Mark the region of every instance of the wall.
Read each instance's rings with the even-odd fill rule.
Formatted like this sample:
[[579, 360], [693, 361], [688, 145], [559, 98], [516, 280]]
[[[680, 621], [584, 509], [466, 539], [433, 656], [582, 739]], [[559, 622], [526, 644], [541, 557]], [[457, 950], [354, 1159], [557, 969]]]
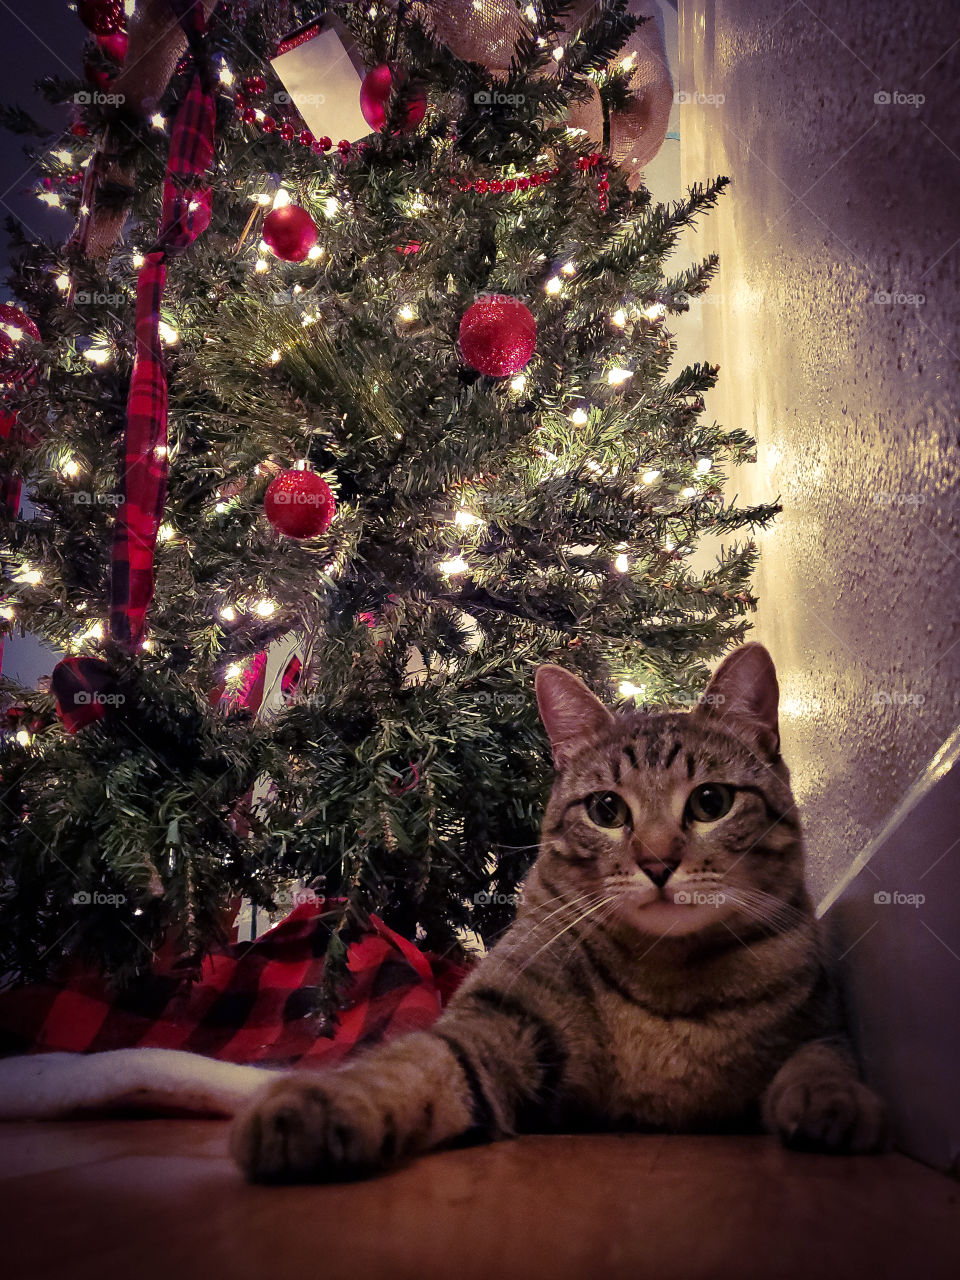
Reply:
[[[960, 57], [954, 13], [904, 4], [767, 0], [680, 0], [680, 88], [699, 97], [683, 107], [679, 126], [684, 184], [725, 172], [733, 188], [687, 246], [689, 256], [719, 250], [722, 270], [711, 297], [679, 332], [685, 354], [721, 364], [720, 382], [706, 406], [721, 422], [753, 431], [759, 442], [757, 466], [743, 468], [730, 487], [745, 501], [780, 496], [785, 512], [763, 536], [756, 635], [772, 649], [782, 682], [784, 747], [808, 831], [811, 881], [843, 957], [867, 1070], [891, 1095], [903, 1145], [937, 1163], [948, 1165], [960, 1141], [955, 1064], [945, 1027], [958, 1022], [960, 846], [953, 831], [957, 814], [956, 740], [960, 639], [956, 604], [960, 575], [957, 427], [960, 119], [954, 107]], [[873, 898], [893, 892], [925, 896], [920, 906]]]

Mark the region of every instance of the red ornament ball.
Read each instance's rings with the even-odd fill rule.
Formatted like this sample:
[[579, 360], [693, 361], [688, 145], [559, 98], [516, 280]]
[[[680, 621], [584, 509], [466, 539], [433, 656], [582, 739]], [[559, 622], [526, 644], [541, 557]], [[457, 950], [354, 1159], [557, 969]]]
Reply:
[[[367, 73], [361, 85], [360, 94], [360, 110], [367, 124], [376, 131], [381, 131], [386, 121], [386, 106], [393, 86], [394, 70], [384, 62]], [[425, 89], [419, 84], [413, 84], [408, 102], [406, 118], [400, 131], [405, 133], [414, 131], [423, 120], [426, 113], [427, 101]], [[401, 85], [405, 78], [401, 71], [400, 78]]]
[[518, 373], [528, 364], [534, 353], [537, 333], [536, 322], [530, 310], [519, 300], [509, 296], [495, 294], [481, 297], [467, 309], [460, 324], [459, 341], [462, 357], [468, 365], [481, 373], [496, 377], [512, 376]]
[[10, 385], [22, 382], [29, 374], [31, 370], [20, 348], [21, 339], [25, 336], [38, 343], [42, 338], [34, 321], [19, 308], [11, 304], [0, 304], [0, 385]]
[[109, 58], [115, 62], [122, 64], [126, 56], [128, 45], [128, 37], [124, 32], [119, 31], [106, 35], [100, 35], [96, 36], [96, 42], [101, 51]]
[[317, 228], [309, 214], [300, 205], [288, 204], [272, 210], [264, 220], [262, 238], [275, 255], [284, 261], [299, 262], [307, 258], [310, 249], [316, 245], [318, 238]]
[[123, 30], [127, 24], [123, 0], [77, 0], [77, 13], [82, 23], [97, 36], [108, 36]]
[[303, 539], [316, 537], [329, 527], [336, 510], [335, 499], [329, 486], [321, 476], [309, 470], [287, 469], [280, 472], [270, 483], [265, 493], [264, 506], [268, 520], [278, 532], [292, 538]]

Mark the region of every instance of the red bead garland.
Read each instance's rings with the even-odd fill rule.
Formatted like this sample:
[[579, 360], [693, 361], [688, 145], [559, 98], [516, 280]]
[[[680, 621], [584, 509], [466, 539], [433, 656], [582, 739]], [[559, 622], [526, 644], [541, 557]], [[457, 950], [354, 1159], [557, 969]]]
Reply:
[[[318, 155], [331, 151], [335, 144], [328, 136], [315, 137], [309, 129], [302, 127], [298, 117], [290, 116], [279, 121], [269, 113], [258, 119], [257, 109], [250, 104], [248, 95], [255, 97], [265, 92], [267, 87], [265, 79], [261, 76], [249, 76], [242, 83], [242, 90], [235, 95], [235, 105], [243, 122], [259, 128], [265, 134], [277, 134], [284, 142], [291, 143], [295, 141], [300, 145], [311, 150]], [[346, 158], [353, 152], [353, 144], [343, 138], [335, 145], [342, 158]]]
[[[453, 176], [449, 183], [463, 193], [474, 192], [484, 195], [512, 194], [516, 191], [525, 191], [548, 183], [561, 176], [561, 167], [556, 167], [535, 171], [527, 175], [502, 180], [498, 179], [489, 180], [482, 178], [463, 182]], [[575, 168], [579, 171], [586, 172], [604, 162], [604, 157], [599, 153], [592, 153], [587, 157], [578, 157]], [[602, 180], [607, 180], [605, 171], [602, 176]]]

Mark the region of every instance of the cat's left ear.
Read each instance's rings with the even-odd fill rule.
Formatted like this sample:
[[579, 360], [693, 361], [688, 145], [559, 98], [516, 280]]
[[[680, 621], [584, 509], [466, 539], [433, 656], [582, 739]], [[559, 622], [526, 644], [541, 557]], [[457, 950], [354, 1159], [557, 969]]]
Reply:
[[780, 753], [780, 740], [778, 718], [779, 688], [774, 664], [767, 650], [758, 643], [748, 643], [728, 655], [713, 674], [702, 702], [696, 713], [703, 717], [728, 722], [731, 730], [754, 741], [767, 756], [777, 759]]
[[535, 684], [540, 715], [550, 739], [556, 766], [562, 768], [586, 737], [606, 729], [613, 723], [613, 715], [576, 675], [556, 665], [543, 665], [536, 670]]

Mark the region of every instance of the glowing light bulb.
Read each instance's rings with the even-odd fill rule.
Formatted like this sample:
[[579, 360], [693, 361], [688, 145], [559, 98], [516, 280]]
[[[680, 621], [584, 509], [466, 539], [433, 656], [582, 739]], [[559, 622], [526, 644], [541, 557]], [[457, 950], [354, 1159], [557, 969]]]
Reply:
[[648, 319], [652, 321], [660, 318], [664, 316], [666, 312], [666, 307], [661, 303], [653, 303], [642, 309], [642, 314]]
[[441, 572], [449, 576], [460, 574], [469, 571], [469, 565], [460, 555], [441, 562], [438, 566]]
[[269, 269], [269, 262], [263, 258], [258, 258], [253, 266], [256, 273], [266, 273]]
[[9, 621], [14, 619], [16, 615], [14, 609], [10, 606], [5, 606], [0, 609], [0, 618]]
[[325, 216], [329, 219], [335, 218], [340, 209], [340, 203], [335, 196], [329, 196], [324, 205], [324, 210]]
[[623, 573], [627, 572], [629, 568], [629, 561], [626, 554], [619, 554], [614, 561], [614, 566], [618, 572]]
[[228, 504], [222, 501], [215, 504], [215, 512], [218, 514], [223, 514], [228, 511]]
[[636, 66], [637, 60], [637, 52], [631, 52], [630, 54], [623, 58], [620, 64], [620, 69], [626, 71], [631, 70]]
[[697, 470], [702, 474], [708, 473], [712, 467], [712, 459], [708, 457], [701, 457], [697, 463]]
[[279, 349], [275, 348], [268, 357], [268, 363], [275, 364], [279, 362], [281, 358], [281, 353]]
[[525, 389], [527, 382], [526, 376], [521, 374], [513, 378], [509, 385], [511, 390], [517, 393], [521, 392]]
[[552, 52], [553, 59], [558, 62], [562, 60], [565, 52], [563, 46], [557, 45]]
[[636, 699], [646, 693], [646, 685], [637, 685], [628, 680], [622, 680], [618, 686], [619, 692], [623, 697]]
[[134, 268], [138, 269], [144, 265], [145, 259], [144, 255], [139, 251], [134, 251], [132, 255], [131, 261]]
[[112, 358], [112, 353], [110, 349], [106, 347], [90, 347], [84, 353], [84, 358], [89, 362], [96, 365], [101, 366], [108, 364]]
[[158, 531], [158, 540], [164, 542], [169, 541], [174, 538], [176, 532], [173, 526], [168, 523], [160, 524]]
[[288, 192], [281, 186], [275, 194], [273, 199], [272, 206], [275, 209], [287, 206], [291, 203], [291, 198]]
[[318, 245], [313, 245], [308, 251], [307, 256], [308, 260], [315, 261], [322, 257], [324, 251], [323, 248]]
[[150, 116], [150, 123], [153, 128], [160, 131], [163, 131], [166, 123], [165, 118], [160, 112], [156, 112]]
[[460, 509], [456, 513], [454, 520], [456, 525], [462, 528], [468, 528], [482, 523], [481, 519], [472, 513], [464, 509]]
[[556, 295], [561, 292], [563, 283], [559, 276], [554, 276], [547, 281], [544, 287], [547, 294], [552, 295]]
[[219, 615], [225, 622], [232, 622], [236, 620], [237, 615], [235, 610], [232, 606], [228, 605], [220, 609]]
[[227, 680], [235, 680], [242, 674], [243, 668], [241, 664], [235, 662], [226, 667], [225, 676]]
[[260, 193], [255, 196], [256, 202], [263, 206], [269, 206], [272, 202], [270, 195], [265, 193]]
[[154, 641], [148, 638], [143, 640], [141, 648], [148, 652], [153, 652], [156, 646]]
[[28, 747], [32, 741], [31, 736], [26, 730], [21, 729], [16, 734], [16, 740], [19, 745], [23, 747]]
[[179, 334], [178, 330], [161, 319], [158, 324], [158, 331], [162, 342], [166, 345], [176, 345], [179, 340]]
[[576, 270], [576, 263], [572, 260], [567, 261], [561, 269], [564, 274], [571, 276], [575, 274]]
[[586, 410], [581, 407], [577, 407], [570, 416], [570, 421], [575, 425], [581, 426], [586, 424], [589, 420], [589, 416]]
[[69, 291], [71, 284], [70, 278], [66, 273], [62, 273], [55, 278], [55, 284], [58, 290], [65, 292]]
[[610, 317], [612, 323], [616, 326], [621, 328], [625, 327], [627, 320], [627, 316], [626, 311], [622, 308], [618, 308]]
[[620, 385], [630, 379], [633, 375], [631, 370], [620, 367], [614, 367], [608, 370], [607, 377], [608, 383], [613, 386]]
[[66, 164], [72, 162], [72, 154], [69, 150], [63, 149], [52, 151], [51, 155], [62, 163]]
[[80, 636], [80, 641], [95, 640], [101, 640], [104, 635], [104, 630], [101, 622], [94, 623], [84, 632]]
[[536, 23], [538, 20], [537, 12], [533, 4], [528, 4], [524, 11], [525, 15], [531, 23]]
[[66, 460], [61, 468], [61, 473], [64, 477], [69, 478], [76, 477], [79, 473], [80, 469], [79, 465], [75, 459], [71, 458]]
[[15, 581], [21, 582], [30, 585], [39, 585], [42, 581], [42, 574], [40, 570], [24, 567], [20, 574], [15, 577]]
[[263, 618], [269, 618], [276, 612], [277, 606], [275, 601], [264, 598], [257, 602], [255, 609], [256, 614]]
[[688, 498], [691, 498], [697, 495], [698, 490], [693, 486], [688, 486], [681, 490], [681, 496]]
[[652, 469], [644, 472], [641, 478], [643, 483], [648, 485], [653, 483], [660, 477], [661, 473], [659, 470]]
[[61, 200], [57, 193], [46, 191], [38, 192], [38, 199], [43, 203], [50, 207], [61, 207]]
[[222, 64], [218, 73], [220, 82], [225, 85], [230, 86], [235, 82], [235, 77], [231, 69], [226, 64]]
[[402, 321], [408, 322], [413, 320], [416, 314], [413, 308], [410, 305], [406, 304], [400, 308], [397, 314]]
[[667, 552], [671, 552], [675, 549], [676, 545], [675, 541], [669, 538], [667, 538], [664, 543], [664, 547]]

